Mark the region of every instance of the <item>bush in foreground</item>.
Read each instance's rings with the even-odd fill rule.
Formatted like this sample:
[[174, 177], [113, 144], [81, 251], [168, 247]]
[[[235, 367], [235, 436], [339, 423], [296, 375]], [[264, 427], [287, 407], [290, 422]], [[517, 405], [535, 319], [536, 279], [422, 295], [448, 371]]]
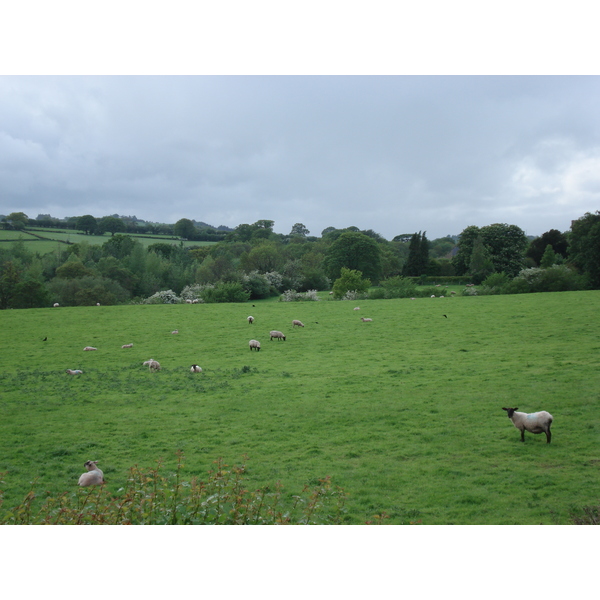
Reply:
[[332, 485], [329, 478], [323, 479], [314, 487], [306, 485], [299, 495], [284, 496], [280, 483], [251, 491], [244, 481], [247, 466], [243, 465], [229, 467], [219, 459], [204, 481], [193, 478], [189, 481], [182, 480], [183, 456], [179, 451], [176, 472], [162, 475], [160, 459], [155, 469], [143, 470], [134, 465], [130, 470], [126, 486], [113, 495], [103, 487], [78, 488], [76, 492], [66, 492], [57, 498], [47, 497], [39, 509], [32, 508], [37, 495], [33, 488], [20, 504], [0, 516], [0, 524], [171, 524], [341, 524], [345, 511], [345, 495], [342, 489]]

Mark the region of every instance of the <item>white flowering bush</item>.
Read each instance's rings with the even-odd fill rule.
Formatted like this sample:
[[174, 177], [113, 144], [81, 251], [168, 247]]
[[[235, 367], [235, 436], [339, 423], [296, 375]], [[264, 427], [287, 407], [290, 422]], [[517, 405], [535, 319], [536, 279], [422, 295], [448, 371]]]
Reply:
[[349, 290], [345, 292], [346, 293], [342, 296], [341, 300], [358, 300], [365, 299], [368, 297], [368, 293], [360, 292], [356, 290]]
[[157, 292], [148, 298], [143, 301], [144, 304], [177, 304], [182, 302], [181, 298], [176, 295], [176, 293], [171, 290], [166, 290]]
[[193, 284], [185, 287], [184, 288], [181, 293], [181, 298], [183, 302], [189, 300], [193, 301], [196, 300], [200, 303], [204, 303], [204, 299], [202, 298], [202, 294], [205, 290], [210, 288], [214, 288], [214, 284]]
[[283, 275], [277, 271], [268, 272], [264, 273], [264, 277], [268, 280], [271, 286], [277, 290], [281, 290], [283, 283]]
[[316, 301], [320, 300], [317, 294], [317, 290], [309, 290], [304, 293], [297, 292], [296, 290], [286, 290], [280, 297], [280, 301], [286, 302], [299, 301]]

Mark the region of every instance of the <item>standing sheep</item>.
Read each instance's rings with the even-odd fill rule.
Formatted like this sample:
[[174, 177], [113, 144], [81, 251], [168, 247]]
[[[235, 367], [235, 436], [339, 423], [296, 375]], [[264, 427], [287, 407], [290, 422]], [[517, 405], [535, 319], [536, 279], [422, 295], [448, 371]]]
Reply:
[[249, 324], [253, 324], [254, 320], [255, 320], [253, 316], [248, 316], [247, 319]]
[[546, 433], [547, 443], [551, 443], [551, 433], [550, 428], [553, 421], [553, 416], [546, 411], [542, 411], [534, 413], [529, 413], [517, 412], [519, 408], [507, 408], [503, 407], [502, 410], [505, 410], [516, 428], [521, 431], [521, 441], [525, 442], [524, 435], [525, 430], [535, 434]]
[[93, 485], [100, 485], [105, 483], [103, 473], [97, 466], [97, 461], [86, 461], [84, 464], [88, 472], [82, 474], [79, 479], [78, 484], [80, 486], [85, 487]]
[[274, 339], [286, 341], [286, 337], [283, 333], [279, 331], [273, 330], [274, 331], [270, 331], [270, 342]]
[[142, 366], [148, 366], [150, 371], [159, 371], [161, 368], [159, 362], [154, 360], [155, 359], [151, 359], [149, 360], [144, 362]]
[[304, 327], [304, 325], [301, 321], [297, 320], [293, 320], [292, 323], [293, 327], [297, 327], [296, 326], [300, 327]]
[[256, 340], [250, 340], [249, 343], [249, 347], [251, 352], [254, 349], [256, 349], [256, 351], [260, 351], [260, 342]]
[[202, 368], [195, 364], [193, 365], [192, 365], [190, 369], [191, 373], [200, 373], [202, 372]]

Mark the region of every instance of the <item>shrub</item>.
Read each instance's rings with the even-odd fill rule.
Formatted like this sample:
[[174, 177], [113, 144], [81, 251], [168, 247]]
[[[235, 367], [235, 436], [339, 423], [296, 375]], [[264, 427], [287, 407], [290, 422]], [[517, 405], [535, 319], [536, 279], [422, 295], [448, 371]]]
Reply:
[[241, 283], [237, 282], [220, 282], [213, 287], [204, 289], [202, 297], [205, 303], [238, 302], [245, 302], [249, 300], [251, 293], [245, 290]]
[[397, 276], [385, 280], [380, 283], [384, 291], [384, 297], [388, 299], [395, 298], [407, 298], [419, 295], [416, 285], [412, 279]]
[[[356, 294], [365, 294], [368, 290], [371, 284], [370, 279], [363, 279], [361, 271], [349, 269], [345, 267], [341, 267], [341, 276], [334, 282], [333, 289], [333, 295], [335, 299], [341, 299], [347, 292], [351, 291]], [[352, 299], [357, 299], [353, 297]]]
[[331, 484], [330, 478], [321, 479], [312, 487], [306, 485], [299, 495], [284, 494], [281, 484], [256, 489], [244, 481], [246, 470], [245, 464], [230, 467], [220, 459], [215, 462], [215, 467], [202, 482], [195, 477], [188, 481], [182, 480], [183, 456], [179, 451], [176, 472], [163, 476], [159, 460], [156, 468], [145, 471], [135, 466], [130, 469], [126, 485], [113, 495], [106, 491], [105, 486], [81, 488], [75, 493], [65, 493], [57, 498], [47, 497], [39, 510], [34, 509], [35, 492], [33, 487], [20, 505], [9, 510], [0, 517], [0, 524], [109, 524], [113, 525], [138, 524], [167, 525], [186, 524], [341, 524], [345, 513], [345, 495], [342, 489]]
[[143, 303], [148, 304], [176, 304], [181, 303], [181, 298], [176, 295], [176, 293], [171, 290], [166, 290], [157, 292], [148, 298], [143, 301]]
[[[586, 279], [565, 265], [555, 265], [545, 269], [541, 268], [533, 268], [523, 269], [508, 288], [512, 293], [519, 293], [521, 290], [531, 292], [543, 292], [572, 291], [586, 289]], [[520, 291], [512, 291], [516, 289]]]
[[295, 290], [286, 290], [281, 296], [279, 300], [283, 302], [302, 301], [320, 301], [316, 290], [309, 290], [304, 293], [298, 292]]
[[261, 299], [268, 298], [271, 294], [271, 284], [268, 278], [257, 271], [253, 271], [248, 274], [242, 276], [242, 284], [244, 288], [249, 294], [249, 299]]
[[371, 299], [384, 299], [385, 297], [385, 290], [381, 287], [375, 287], [377, 288], [372, 288], [368, 293], [368, 298]]

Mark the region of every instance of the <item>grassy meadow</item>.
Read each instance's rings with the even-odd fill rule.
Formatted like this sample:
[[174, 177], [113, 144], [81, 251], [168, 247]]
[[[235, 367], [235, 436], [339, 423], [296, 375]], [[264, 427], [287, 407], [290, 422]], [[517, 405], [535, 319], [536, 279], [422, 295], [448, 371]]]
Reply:
[[[108, 306], [0, 311], [3, 350], [0, 356], [0, 471], [3, 475], [4, 504], [0, 512], [20, 502], [36, 479], [36, 489], [53, 495], [75, 491], [85, 460], [98, 460], [110, 490], [117, 495], [132, 465], [149, 468], [162, 456], [167, 469], [175, 469], [177, 449], [185, 453], [184, 477], [203, 476], [220, 456], [229, 464], [246, 461], [246, 484], [258, 487], [280, 481], [290, 496], [327, 475], [347, 493], [345, 522], [360, 525], [384, 513], [388, 524], [567, 524], [572, 508], [600, 503], [600, 291], [500, 296], [291, 303], [260, 301], [238, 304]], [[515, 406], [525, 412], [547, 410], [554, 415], [552, 444], [546, 444], [545, 436], [526, 433], [525, 444], [501, 407]], [[161, 372], [151, 373], [141, 364], [152, 357], [162, 364]], [[268, 341], [271, 328], [285, 332], [287, 341]], [[260, 340], [261, 352], [250, 352], [248, 340]], [[202, 366], [202, 375], [188, 372], [192, 363]], [[306, 327], [292, 329], [291, 319], [301, 319]], [[67, 375], [66, 368], [83, 370], [82, 376]], [[94, 353], [82, 351], [88, 345], [98, 348]], [[245, 319], [250, 313], [256, 320], [252, 326]]]

